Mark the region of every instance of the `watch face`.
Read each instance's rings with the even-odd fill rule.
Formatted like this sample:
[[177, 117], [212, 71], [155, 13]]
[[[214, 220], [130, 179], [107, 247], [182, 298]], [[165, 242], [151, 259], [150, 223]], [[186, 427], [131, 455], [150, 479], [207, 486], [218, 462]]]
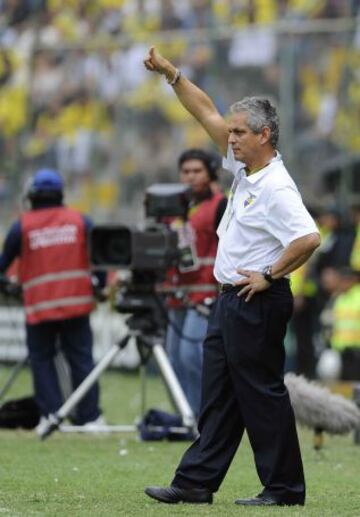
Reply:
[[266, 280], [270, 283], [274, 282], [273, 281], [273, 279], [271, 275], [271, 266], [269, 266], [265, 268], [263, 275], [265, 279]]

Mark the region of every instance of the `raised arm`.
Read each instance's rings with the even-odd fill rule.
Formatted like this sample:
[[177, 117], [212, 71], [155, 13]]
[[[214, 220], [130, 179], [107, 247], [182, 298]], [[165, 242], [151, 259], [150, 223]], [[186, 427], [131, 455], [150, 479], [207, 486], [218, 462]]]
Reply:
[[173, 87], [178, 98], [187, 111], [195, 118], [199, 121], [211, 138], [219, 148], [222, 153], [225, 157], [227, 153], [228, 137], [228, 129], [225, 121], [216, 108], [209, 96], [188, 79], [182, 75], [177, 79], [178, 70], [172, 63], [159, 54], [154, 47], [151, 47], [148, 55], [144, 61], [145, 67], [149, 70], [165, 76], [167, 80]]

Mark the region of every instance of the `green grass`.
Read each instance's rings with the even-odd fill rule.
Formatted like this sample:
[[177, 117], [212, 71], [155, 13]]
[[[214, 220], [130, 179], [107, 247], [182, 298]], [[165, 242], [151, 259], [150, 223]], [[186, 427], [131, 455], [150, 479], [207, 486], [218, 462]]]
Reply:
[[[40, 442], [33, 432], [1, 430], [1, 462], [0, 514], [11, 516], [152, 516], [186, 515], [211, 516], [275, 516], [360, 516], [360, 446], [354, 445], [352, 436], [331, 438], [326, 437], [324, 450], [316, 453], [312, 447], [312, 433], [300, 429], [300, 435], [307, 482], [307, 503], [304, 508], [244, 509], [233, 504], [234, 498], [255, 495], [260, 488], [255, 471], [251, 452], [247, 440], [243, 442], [224, 482], [212, 506], [176, 505], [172, 506], [162, 505], [146, 497], [143, 493], [143, 488], [148, 485], [167, 485], [187, 444], [161, 442], [139, 442], [137, 436], [131, 434], [87, 435], [55, 433], [45, 442]], [[140, 412], [140, 383], [137, 375], [108, 372], [101, 377], [102, 403], [107, 421], [116, 424], [129, 424]], [[158, 377], [148, 377], [148, 406], [169, 409], [166, 394]], [[32, 393], [29, 375], [26, 370], [16, 381], [6, 398], [14, 398]], [[0, 367], [0, 387], [6, 378], [7, 370]]]

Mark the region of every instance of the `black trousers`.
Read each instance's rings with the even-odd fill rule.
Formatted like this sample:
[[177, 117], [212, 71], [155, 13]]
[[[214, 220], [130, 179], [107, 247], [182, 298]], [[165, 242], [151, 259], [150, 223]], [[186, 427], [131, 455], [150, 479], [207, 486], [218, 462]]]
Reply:
[[255, 294], [248, 303], [243, 296], [238, 298], [236, 289], [219, 295], [210, 318], [207, 336], [204, 343], [202, 399], [199, 427], [200, 436], [185, 453], [177, 469], [172, 485], [186, 488], [202, 486], [216, 492], [225, 476], [246, 429], [254, 453], [257, 472], [264, 489], [263, 494], [270, 494], [285, 503], [303, 503], [305, 499], [305, 486], [302, 462], [293, 413], [288, 393], [283, 381], [283, 371], [285, 355], [283, 343], [287, 323], [292, 313], [293, 301], [288, 281], [284, 279], [276, 282], [266, 291]]

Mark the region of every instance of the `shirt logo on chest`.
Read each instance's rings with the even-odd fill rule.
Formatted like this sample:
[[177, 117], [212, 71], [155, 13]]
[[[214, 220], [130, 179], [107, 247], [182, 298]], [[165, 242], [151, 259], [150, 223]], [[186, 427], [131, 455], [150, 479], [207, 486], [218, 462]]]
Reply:
[[250, 193], [249, 193], [248, 197], [245, 199], [243, 204], [244, 208], [245, 208], [252, 204], [254, 201], [256, 197], [256, 196]]

